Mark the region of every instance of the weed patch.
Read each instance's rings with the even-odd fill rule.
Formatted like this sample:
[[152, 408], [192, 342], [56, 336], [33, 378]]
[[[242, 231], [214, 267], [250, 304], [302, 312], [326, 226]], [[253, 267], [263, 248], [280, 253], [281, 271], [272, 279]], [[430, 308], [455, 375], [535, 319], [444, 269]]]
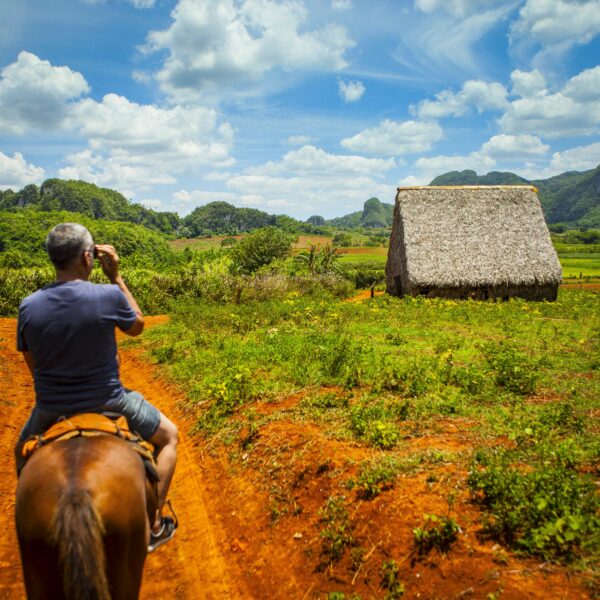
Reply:
[[436, 549], [441, 553], [447, 553], [456, 540], [461, 529], [457, 522], [447, 516], [438, 516], [434, 514], [426, 514], [424, 517], [424, 522], [422, 526], [413, 529], [414, 546], [419, 556], [423, 556], [429, 553], [432, 549]]
[[600, 524], [598, 513], [600, 502], [592, 479], [577, 470], [577, 453], [572, 443], [565, 442], [555, 446], [547, 445], [541, 448], [524, 463], [524, 458], [518, 451], [505, 449], [495, 450], [483, 450], [477, 453], [468, 481], [474, 500], [485, 508], [483, 523], [487, 533], [516, 550], [544, 558], [569, 562], [599, 550]]

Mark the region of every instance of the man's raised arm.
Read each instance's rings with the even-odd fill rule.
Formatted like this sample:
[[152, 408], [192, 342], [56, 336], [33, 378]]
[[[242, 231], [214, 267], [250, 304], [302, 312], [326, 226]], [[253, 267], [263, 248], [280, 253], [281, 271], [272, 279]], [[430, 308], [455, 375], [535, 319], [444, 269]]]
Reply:
[[115, 249], [112, 245], [104, 244], [97, 244], [95, 248], [104, 273], [110, 282], [118, 286], [124, 294], [136, 315], [136, 320], [130, 328], [124, 332], [130, 336], [137, 336], [141, 334], [144, 328], [144, 316], [136, 301], [119, 273], [118, 268], [119, 258]]

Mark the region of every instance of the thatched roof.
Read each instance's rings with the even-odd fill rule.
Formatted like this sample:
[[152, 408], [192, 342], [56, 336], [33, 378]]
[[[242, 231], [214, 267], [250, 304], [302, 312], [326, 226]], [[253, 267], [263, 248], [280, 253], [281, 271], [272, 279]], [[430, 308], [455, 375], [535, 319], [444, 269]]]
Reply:
[[402, 278], [412, 286], [438, 288], [496, 286], [519, 286], [559, 284], [562, 274], [561, 267], [551, 241], [535, 188], [531, 186], [430, 186], [426, 187], [403, 187], [398, 189], [388, 265], [388, 278], [390, 269], [403, 271]]

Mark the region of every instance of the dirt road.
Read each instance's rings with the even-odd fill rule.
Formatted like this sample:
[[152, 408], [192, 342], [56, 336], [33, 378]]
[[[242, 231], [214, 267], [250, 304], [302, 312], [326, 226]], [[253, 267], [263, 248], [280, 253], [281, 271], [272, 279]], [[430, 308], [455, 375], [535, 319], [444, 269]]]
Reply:
[[[121, 374], [125, 385], [140, 392], [178, 423], [181, 431], [180, 455], [171, 498], [181, 524], [174, 540], [149, 556], [146, 565], [141, 598], [199, 599], [204, 598], [241, 598], [248, 597], [240, 582], [231, 578], [223, 552], [227, 538], [215, 515], [211, 515], [205, 501], [206, 489], [200, 457], [185, 433], [188, 427], [184, 417], [177, 406], [179, 397], [176, 390], [167, 388], [164, 383], [155, 377], [152, 367], [140, 361], [132, 350], [123, 350], [121, 354]], [[0, 530], [3, 534], [0, 538], [0, 599], [24, 599], [24, 594], [16, 536], [14, 528], [14, 493], [16, 482], [12, 457], [12, 449], [20, 427], [25, 420], [34, 399], [31, 378], [20, 354], [16, 352], [14, 339], [15, 319], [0, 319]], [[156, 324], [161, 318], [148, 318], [150, 325]]]

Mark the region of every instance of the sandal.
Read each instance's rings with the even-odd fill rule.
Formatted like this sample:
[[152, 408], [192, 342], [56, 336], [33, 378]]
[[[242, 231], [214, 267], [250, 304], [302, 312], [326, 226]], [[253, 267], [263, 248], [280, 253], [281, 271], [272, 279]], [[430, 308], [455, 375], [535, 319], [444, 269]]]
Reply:
[[154, 551], [159, 547], [172, 539], [177, 528], [177, 522], [172, 518], [164, 515], [161, 520], [161, 527], [158, 533], [151, 531], [150, 540], [147, 552], [150, 553]]

